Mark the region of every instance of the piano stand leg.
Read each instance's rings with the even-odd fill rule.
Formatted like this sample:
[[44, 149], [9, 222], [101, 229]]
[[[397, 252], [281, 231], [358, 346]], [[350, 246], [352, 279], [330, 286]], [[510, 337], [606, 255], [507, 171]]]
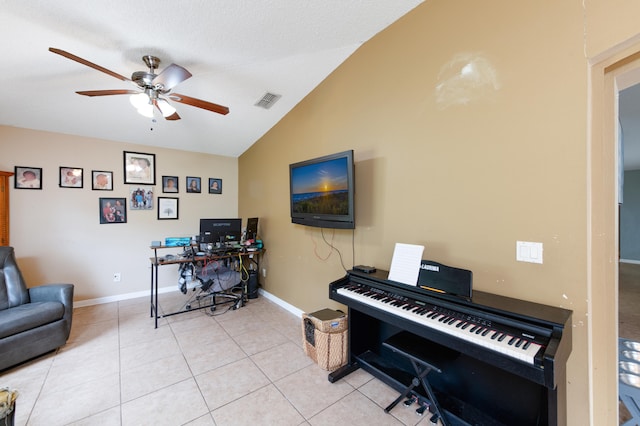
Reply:
[[389, 413], [400, 401], [408, 396], [413, 389], [415, 387], [419, 385], [421, 381], [417, 378], [413, 378], [411, 385], [404, 390], [405, 391], [401, 393], [396, 400], [395, 400], [388, 406], [384, 409], [385, 413]]
[[328, 374], [328, 380], [330, 383], [334, 383], [344, 377], [355, 371], [360, 368], [359, 364], [356, 362], [350, 363]]
[[413, 378], [411, 384], [401, 393], [399, 397], [390, 404], [384, 411], [388, 413], [417, 386], [421, 384], [425, 390], [434, 414], [431, 418], [437, 421], [439, 418], [443, 426], [447, 426], [448, 424], [431, 387], [426, 377], [431, 372], [432, 368], [425, 364], [421, 363], [423, 368], [413, 359], [410, 360], [418, 376]]
[[[434, 425], [437, 421], [439, 417], [442, 425], [443, 426], [448, 426], [448, 423], [443, 413], [432, 389], [429, 383], [426, 379], [426, 374], [420, 376], [420, 378], [422, 385], [426, 391], [431, 402], [431, 406], [433, 409], [434, 414], [430, 420]], [[417, 371], [419, 367], [416, 364], [414, 360], [412, 360], [412, 364]]]
[[394, 352], [409, 359], [416, 375], [412, 380], [411, 384], [404, 390], [400, 396], [385, 409], [386, 414], [402, 399], [407, 395], [417, 386], [421, 384], [426, 394], [425, 396], [429, 401], [431, 411], [434, 415], [432, 418], [436, 420], [439, 418], [442, 426], [449, 426], [447, 419], [442, 411], [431, 386], [426, 376], [433, 370], [438, 373], [442, 372], [433, 362], [422, 357], [418, 354], [414, 352], [414, 348], [405, 344], [400, 338], [396, 339], [392, 338], [382, 343]]

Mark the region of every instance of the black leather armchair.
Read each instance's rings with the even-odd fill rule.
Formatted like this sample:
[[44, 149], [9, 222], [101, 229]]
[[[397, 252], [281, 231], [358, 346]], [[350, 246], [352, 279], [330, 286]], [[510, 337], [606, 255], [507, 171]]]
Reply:
[[65, 344], [70, 334], [72, 319], [74, 285], [70, 284], [51, 284], [31, 288], [27, 288], [16, 261], [13, 247], [2, 246], [0, 250], [0, 370], [6, 369], [22, 362], [51, 351]]

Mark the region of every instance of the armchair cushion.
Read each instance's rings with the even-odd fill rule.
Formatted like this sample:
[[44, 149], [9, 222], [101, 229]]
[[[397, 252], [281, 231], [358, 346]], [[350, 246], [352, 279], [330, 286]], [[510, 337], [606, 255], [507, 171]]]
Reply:
[[62, 303], [53, 301], [54, 302], [34, 302], [18, 306], [13, 308], [0, 311], [0, 339], [62, 319], [64, 314], [64, 307]]

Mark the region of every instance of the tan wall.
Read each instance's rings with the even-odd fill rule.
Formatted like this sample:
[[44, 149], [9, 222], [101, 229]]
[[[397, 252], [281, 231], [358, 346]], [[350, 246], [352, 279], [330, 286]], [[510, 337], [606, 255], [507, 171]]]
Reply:
[[[327, 283], [344, 275], [343, 267], [364, 263], [387, 270], [396, 241], [426, 245], [424, 257], [474, 271], [474, 288], [573, 310], [573, 352], [568, 362], [567, 398], [568, 424], [617, 424], [616, 369], [615, 242], [613, 191], [612, 145], [600, 141], [588, 152], [589, 60], [637, 34], [637, 5], [619, 1], [614, 13], [608, 1], [576, 2], [428, 1], [363, 46], [240, 159], [240, 213], [261, 216], [261, 233], [269, 248], [266, 258], [267, 277], [261, 283], [269, 291], [305, 311], [338, 306], [328, 298]], [[322, 230], [289, 223], [288, 163], [347, 149], [355, 149], [357, 227], [354, 232]], [[544, 265], [515, 262], [516, 240], [543, 242]], [[471, 63], [478, 68], [475, 78], [464, 78], [462, 68]], [[606, 214], [592, 217], [590, 206], [595, 205]], [[589, 161], [590, 154], [607, 156], [603, 161]], [[329, 241], [342, 255], [342, 259], [322, 239]], [[591, 261], [607, 264], [593, 269]], [[599, 168], [594, 175], [588, 165]]]
[[[237, 159], [136, 145], [0, 126], [0, 170], [14, 171], [14, 166], [39, 167], [43, 169], [43, 190], [26, 190], [11, 188], [11, 243], [14, 247], [25, 278], [30, 286], [54, 281], [76, 283], [75, 300], [100, 299], [132, 293], [149, 291], [150, 242], [172, 236], [190, 236], [198, 234], [200, 217], [236, 217], [238, 204]], [[157, 220], [157, 209], [140, 211], [127, 210], [127, 224], [99, 224], [99, 197], [129, 197], [129, 185], [124, 185], [123, 166], [123, 154], [124, 150], [156, 154], [156, 177], [155, 196], [179, 197], [179, 220]], [[83, 168], [85, 176], [83, 189], [60, 188], [58, 175], [60, 166]], [[93, 191], [90, 178], [92, 170], [114, 171], [114, 191]], [[162, 194], [161, 175], [179, 176], [180, 189], [178, 194]], [[186, 176], [201, 176], [205, 191], [199, 194], [185, 193]], [[160, 270], [160, 286], [177, 287], [177, 275], [170, 265]], [[223, 178], [223, 195], [208, 194], [206, 186], [210, 177]], [[113, 283], [113, 272], [121, 272], [121, 282]]]
[[638, 31], [638, 18], [640, 14], [640, 3], [632, 1], [620, 0], [585, 0], [585, 52], [589, 58], [596, 58], [618, 45], [627, 45], [632, 42], [638, 42], [640, 35]]

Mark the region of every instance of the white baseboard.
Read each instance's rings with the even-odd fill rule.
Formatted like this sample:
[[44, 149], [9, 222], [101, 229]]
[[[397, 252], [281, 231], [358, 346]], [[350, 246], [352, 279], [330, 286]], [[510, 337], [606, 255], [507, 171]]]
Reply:
[[640, 260], [626, 259], [620, 259], [619, 262], [622, 263], [639, 264], [640, 264]]
[[[151, 297], [148, 291], [140, 291], [138, 292], [128, 293], [119, 295], [100, 298], [90, 299], [74, 302], [74, 307], [76, 308], [96, 305], [120, 301], [143, 297]], [[303, 311], [281, 299], [262, 289], [259, 289], [259, 294], [300, 318], [302, 318]], [[157, 289], [159, 294], [167, 293], [177, 291], [175, 286], [161, 288]]]
[[266, 298], [280, 306], [300, 318], [302, 318], [304, 311], [299, 309], [285, 301], [273, 295], [262, 289], [259, 289], [259, 293]]
[[[120, 301], [138, 298], [143, 297], [150, 297], [150, 293], [146, 291], [140, 291], [138, 292], [128, 293], [100, 298], [81, 300], [83, 301], [74, 301], [74, 307], [83, 307], [96, 305]], [[177, 291], [177, 289], [175, 286], [159, 288], [158, 291], [159, 294]]]

